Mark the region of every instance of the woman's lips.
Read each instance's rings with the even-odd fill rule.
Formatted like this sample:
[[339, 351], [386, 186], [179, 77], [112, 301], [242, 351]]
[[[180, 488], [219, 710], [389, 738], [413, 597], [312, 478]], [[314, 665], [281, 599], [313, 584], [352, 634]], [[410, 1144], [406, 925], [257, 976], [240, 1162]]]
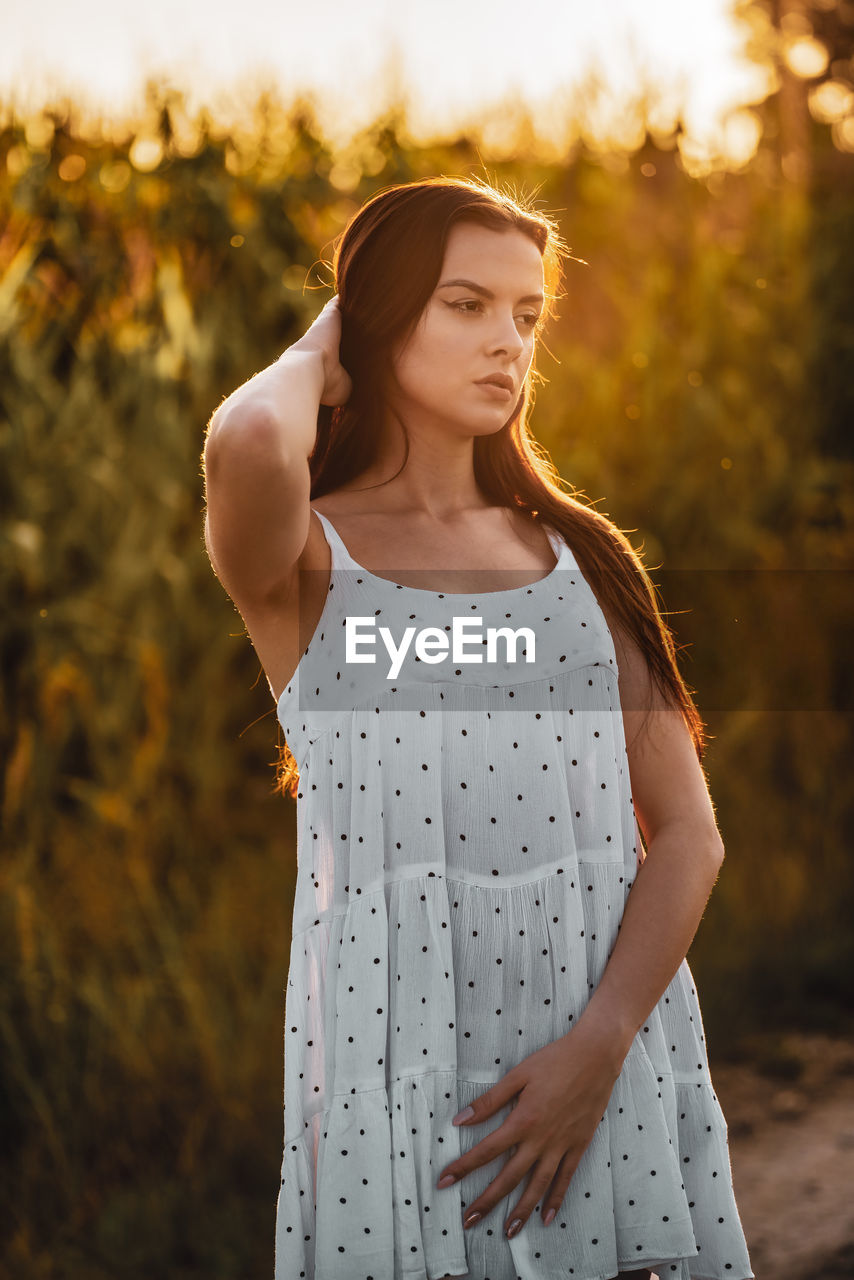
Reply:
[[512, 391], [508, 388], [497, 385], [499, 384], [488, 382], [479, 382], [474, 385], [476, 385], [495, 399], [508, 400], [512, 397]]

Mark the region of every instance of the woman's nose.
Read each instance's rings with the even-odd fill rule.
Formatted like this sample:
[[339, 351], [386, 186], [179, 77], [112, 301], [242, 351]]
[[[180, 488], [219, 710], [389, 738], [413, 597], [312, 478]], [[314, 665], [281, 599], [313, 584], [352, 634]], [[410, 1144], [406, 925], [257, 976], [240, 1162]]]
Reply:
[[524, 349], [524, 342], [513, 317], [511, 316], [496, 321], [496, 328], [492, 335], [492, 341], [493, 349], [503, 351], [514, 356], [519, 355]]

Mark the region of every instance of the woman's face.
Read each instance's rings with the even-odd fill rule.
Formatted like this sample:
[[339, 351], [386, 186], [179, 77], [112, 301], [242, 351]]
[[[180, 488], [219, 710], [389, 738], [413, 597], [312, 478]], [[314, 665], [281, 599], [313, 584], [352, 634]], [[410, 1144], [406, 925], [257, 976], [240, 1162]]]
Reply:
[[[408, 345], [393, 352], [393, 365], [398, 385], [392, 388], [389, 398], [408, 426], [449, 431], [461, 436], [487, 435], [500, 430], [514, 412], [532, 362], [538, 318], [545, 302], [543, 260], [536, 243], [518, 230], [497, 231], [472, 223], [457, 223], [450, 231], [438, 284], [421, 315]], [[495, 374], [508, 375], [513, 385], [509, 394], [500, 394], [478, 382]]]

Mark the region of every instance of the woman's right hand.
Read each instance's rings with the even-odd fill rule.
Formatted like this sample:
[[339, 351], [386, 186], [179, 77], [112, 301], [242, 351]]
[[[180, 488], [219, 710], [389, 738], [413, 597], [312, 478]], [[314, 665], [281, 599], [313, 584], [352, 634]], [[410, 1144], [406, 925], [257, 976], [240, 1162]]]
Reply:
[[325, 381], [320, 404], [334, 407], [345, 403], [352, 391], [352, 379], [340, 363], [341, 317], [337, 293], [325, 305], [306, 333], [287, 350], [311, 350], [322, 354]]

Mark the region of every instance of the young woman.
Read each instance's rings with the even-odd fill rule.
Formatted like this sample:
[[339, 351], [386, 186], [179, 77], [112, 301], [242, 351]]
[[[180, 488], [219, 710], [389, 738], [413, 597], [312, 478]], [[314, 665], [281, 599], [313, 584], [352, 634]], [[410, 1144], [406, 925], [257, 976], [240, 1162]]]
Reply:
[[748, 1280], [753, 1275], [733, 1193], [724, 1117], [712, 1086], [696, 989], [685, 957], [725, 856], [701, 764], [704, 727], [675, 663], [675, 649], [641, 560], [613, 522], [567, 493], [527, 426], [537, 343], [555, 300], [565, 248], [552, 219], [480, 181], [440, 177], [384, 189], [358, 211], [339, 240], [334, 263], [337, 292], [304, 335], [214, 412], [206, 442], [206, 542], [215, 572], [241, 613], [266, 674], [287, 741], [290, 791], [297, 796], [298, 862], [285, 1026], [285, 1138], [275, 1236], [276, 1280], [449, 1280], [606, 1280], [614, 1276]]

